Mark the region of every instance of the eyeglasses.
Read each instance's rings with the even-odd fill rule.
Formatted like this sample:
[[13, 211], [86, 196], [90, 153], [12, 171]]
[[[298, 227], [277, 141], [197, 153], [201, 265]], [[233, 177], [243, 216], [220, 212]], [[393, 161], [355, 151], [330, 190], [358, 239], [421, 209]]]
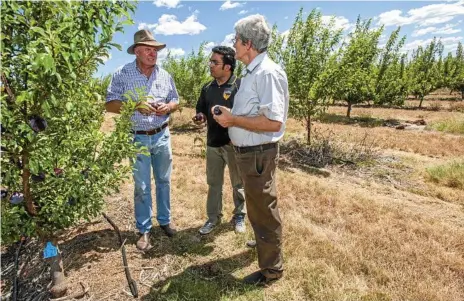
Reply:
[[223, 63], [221, 63], [215, 60], [210, 60], [208, 63], [209, 66], [213, 65], [216, 66], [223, 65]]
[[238, 39], [238, 38], [235, 37], [231, 40], [234, 45], [237, 41]]

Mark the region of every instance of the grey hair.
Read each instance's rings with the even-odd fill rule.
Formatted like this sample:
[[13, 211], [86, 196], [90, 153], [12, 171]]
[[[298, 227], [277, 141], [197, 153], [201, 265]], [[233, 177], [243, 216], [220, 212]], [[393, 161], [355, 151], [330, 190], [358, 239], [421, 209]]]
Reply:
[[244, 43], [251, 41], [252, 48], [256, 50], [260, 53], [266, 51], [270, 43], [271, 31], [264, 17], [259, 14], [254, 14], [241, 19], [235, 24], [235, 30], [237, 34], [239, 39]]

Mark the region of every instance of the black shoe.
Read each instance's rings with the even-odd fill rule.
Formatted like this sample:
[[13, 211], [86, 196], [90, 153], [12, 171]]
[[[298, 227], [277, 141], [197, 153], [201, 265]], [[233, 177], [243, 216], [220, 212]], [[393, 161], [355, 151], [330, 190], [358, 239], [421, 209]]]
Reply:
[[257, 271], [243, 278], [243, 283], [253, 285], [268, 285], [277, 280], [281, 278], [281, 276], [280, 276], [276, 278], [269, 278], [265, 276], [260, 272], [262, 271]]
[[168, 225], [160, 225], [160, 227], [163, 231], [168, 237], [173, 237], [178, 232], [173, 228], [171, 228], [170, 224], [166, 224]]

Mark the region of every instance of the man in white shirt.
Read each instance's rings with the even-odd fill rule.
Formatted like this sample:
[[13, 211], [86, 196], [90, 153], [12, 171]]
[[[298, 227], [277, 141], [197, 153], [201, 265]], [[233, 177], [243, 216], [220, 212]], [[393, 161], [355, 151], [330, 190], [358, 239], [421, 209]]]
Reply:
[[225, 107], [219, 106], [221, 114], [215, 114], [214, 118], [221, 126], [229, 128], [229, 135], [235, 151], [236, 159], [244, 185], [246, 202], [249, 219], [254, 231], [258, 255], [259, 270], [245, 277], [243, 282], [251, 284], [265, 284], [282, 277], [283, 273], [282, 250], [282, 227], [277, 204], [276, 179], [276, 170], [279, 152], [278, 141], [283, 137], [289, 104], [289, 97], [287, 77], [283, 69], [269, 58], [266, 51], [269, 44], [271, 31], [262, 15], [252, 15], [238, 21], [235, 26], [234, 48], [236, 49], [236, 58], [246, 65], [245, 73], [242, 79], [241, 86], [235, 97], [235, 102], [231, 112]]

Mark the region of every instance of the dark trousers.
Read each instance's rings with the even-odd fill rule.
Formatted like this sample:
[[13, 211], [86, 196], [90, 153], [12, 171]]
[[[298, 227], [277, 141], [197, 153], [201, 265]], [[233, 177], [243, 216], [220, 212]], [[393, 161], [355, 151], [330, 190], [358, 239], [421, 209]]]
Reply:
[[258, 263], [262, 273], [269, 278], [279, 278], [283, 272], [282, 247], [282, 228], [281, 221], [277, 204], [276, 181], [276, 170], [279, 152], [278, 147], [262, 151], [242, 153], [236, 153], [236, 161], [244, 184], [247, 213], [254, 232], [257, 245]]

